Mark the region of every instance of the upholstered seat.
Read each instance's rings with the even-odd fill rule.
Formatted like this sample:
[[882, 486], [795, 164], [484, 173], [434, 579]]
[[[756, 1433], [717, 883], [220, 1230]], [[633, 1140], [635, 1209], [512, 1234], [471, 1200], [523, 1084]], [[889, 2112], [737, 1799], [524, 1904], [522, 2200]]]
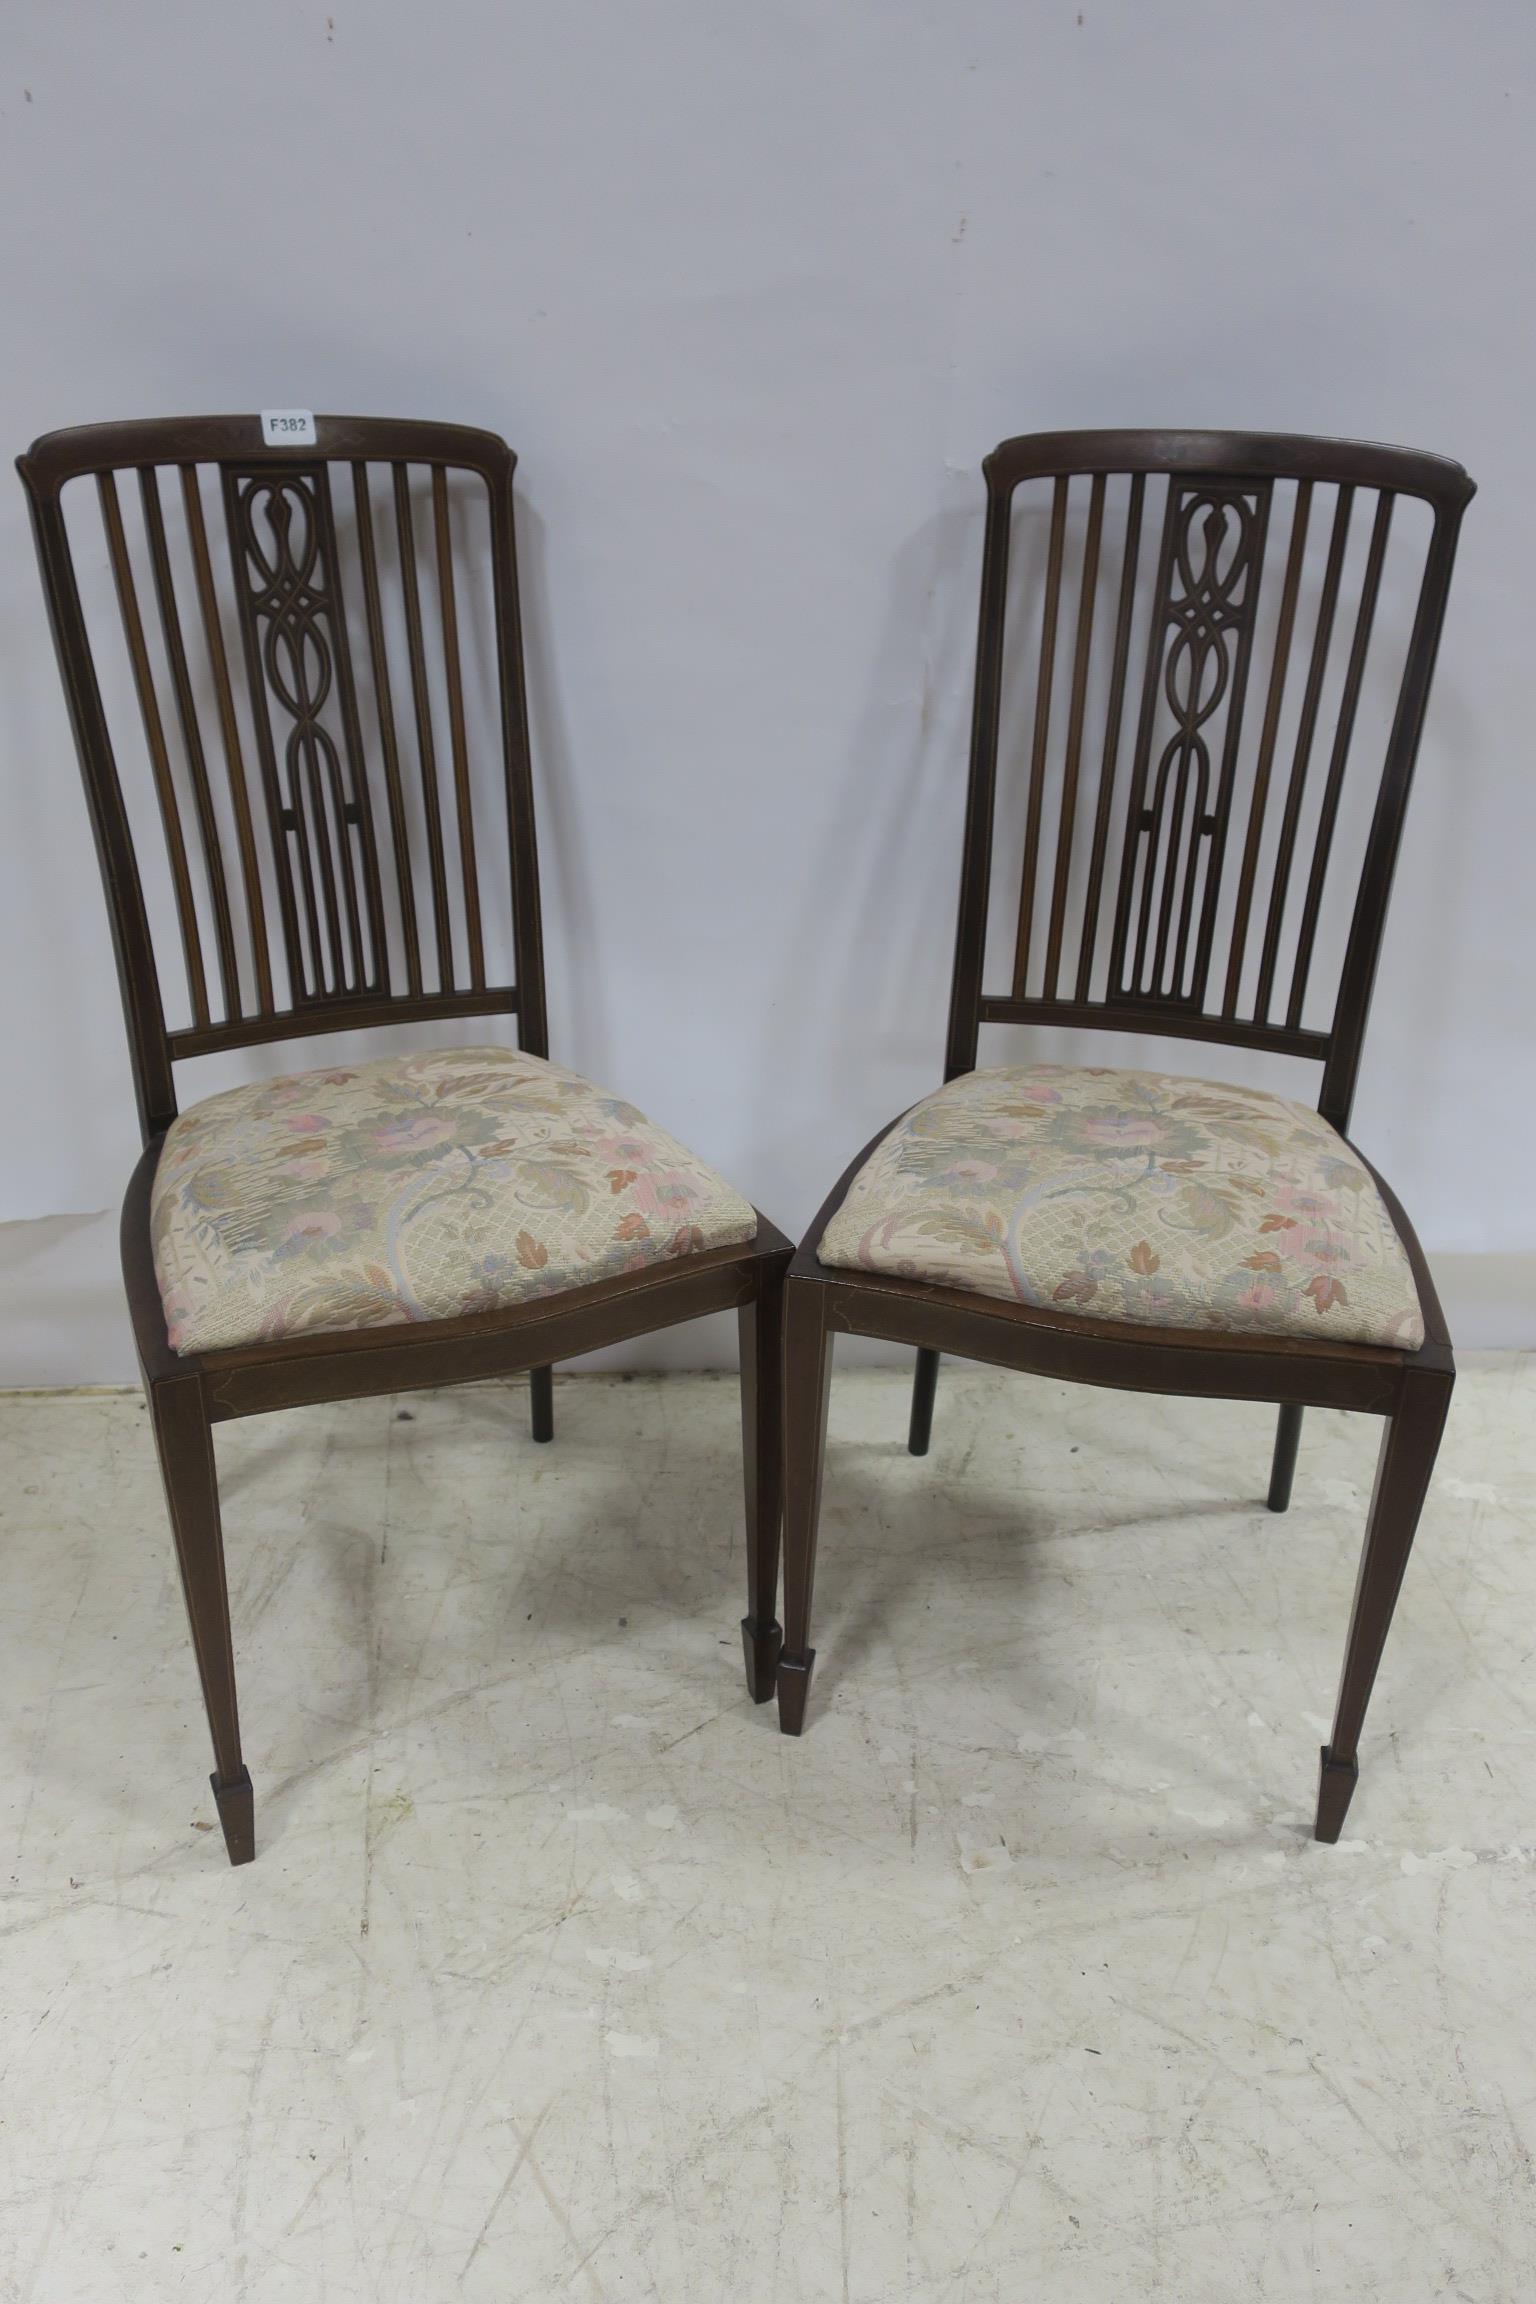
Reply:
[[519, 1304], [702, 1251], [752, 1240], [758, 1221], [750, 1204], [631, 1105], [533, 1054], [476, 1046], [323, 1069], [241, 1087], [187, 1108], [170, 1127], [156, 1172], [152, 1200], [153, 1253], [172, 1347], [180, 1354], [305, 1333], [438, 1319]]
[[827, 1228], [817, 1251], [824, 1265], [886, 1273], [1088, 1317], [1185, 1329], [1300, 1337], [1417, 1350], [1425, 1331], [1409, 1262], [1375, 1182], [1352, 1149], [1313, 1109], [1259, 1091], [1146, 1072], [1040, 1064], [968, 1072], [916, 1105], [874, 1149]]

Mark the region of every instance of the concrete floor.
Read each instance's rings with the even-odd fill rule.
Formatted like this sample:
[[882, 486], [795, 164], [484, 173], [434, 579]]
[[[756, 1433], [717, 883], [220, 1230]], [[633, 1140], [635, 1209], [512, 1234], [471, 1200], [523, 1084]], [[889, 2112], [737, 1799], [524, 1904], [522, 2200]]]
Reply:
[[1120, 1397], [947, 1367], [928, 1464], [904, 1454], [905, 1379], [851, 1371], [834, 1384], [811, 1726], [794, 1745], [744, 1699], [735, 1622], [742, 1609], [735, 1386], [723, 1377], [569, 1380], [557, 1389], [557, 1445], [534, 1449], [519, 1387], [318, 1409], [224, 1429], [219, 1442], [260, 1857], [229, 1872], [206, 1791], [206, 1742], [143, 1411], [129, 1395], [5, 1399], [0, 1822], [0, 2295], [21, 2304], [583, 2298], [933, 2304], [1231, 2304], [1240, 2299], [1524, 2299], [1536, 2294], [1536, 2060], [1532, 2053], [1536, 1363], [1506, 1359], [1466, 1371], [1372, 1715], [1348, 1838], [1330, 1851], [1306, 1837], [1379, 1429], [1366, 1419], [1310, 1416], [1290, 1518], [1262, 1511], [1269, 1413]]

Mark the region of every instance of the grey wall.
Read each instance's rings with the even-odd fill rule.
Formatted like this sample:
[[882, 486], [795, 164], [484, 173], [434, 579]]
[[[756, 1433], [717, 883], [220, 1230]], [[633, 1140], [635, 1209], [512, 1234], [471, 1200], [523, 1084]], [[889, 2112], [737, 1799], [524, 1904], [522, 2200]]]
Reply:
[[[1535, 12], [1517, 0], [1302, 0], [1236, 7], [1199, 0], [934, 0], [934, 5], [484, 5], [216, 8], [143, 0], [130, 11], [12, 0], [0, 97], [4, 441], [107, 415], [291, 405], [481, 421], [518, 446], [556, 1055], [636, 1099], [797, 1229], [853, 1147], [938, 1076], [953, 908], [984, 452], [1002, 434], [1049, 424], [1209, 423], [1363, 434], [1451, 452], [1483, 483], [1469, 518], [1356, 1118], [1442, 1267], [1465, 1341], [1536, 1341], [1530, 991], [1536, 972], [1529, 694]], [[16, 486], [0, 489], [0, 731], [7, 1128], [0, 1177], [12, 1294], [0, 1378], [21, 1383], [126, 1373], [110, 1217], [135, 1149], [132, 1103], [94, 866]], [[730, 1349], [715, 1330], [671, 1343], [674, 1359]]]

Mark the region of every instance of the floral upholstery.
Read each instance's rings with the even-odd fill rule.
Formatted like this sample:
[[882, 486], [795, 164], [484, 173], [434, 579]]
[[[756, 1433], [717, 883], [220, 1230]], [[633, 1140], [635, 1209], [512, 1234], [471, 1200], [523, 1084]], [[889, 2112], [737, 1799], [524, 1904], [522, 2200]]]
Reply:
[[1045, 1064], [970, 1072], [920, 1103], [876, 1146], [819, 1243], [824, 1265], [888, 1273], [1072, 1314], [1180, 1329], [1265, 1334], [1417, 1349], [1425, 1333], [1410, 1264], [1377, 1188], [1358, 1156], [1314, 1110], [1259, 1091], [1149, 1073]]
[[151, 1214], [155, 1263], [173, 1349], [185, 1354], [305, 1333], [444, 1318], [517, 1304], [756, 1236], [753, 1207], [631, 1105], [530, 1054], [483, 1046], [360, 1063], [243, 1086], [190, 1107], [170, 1127], [154, 1179]]

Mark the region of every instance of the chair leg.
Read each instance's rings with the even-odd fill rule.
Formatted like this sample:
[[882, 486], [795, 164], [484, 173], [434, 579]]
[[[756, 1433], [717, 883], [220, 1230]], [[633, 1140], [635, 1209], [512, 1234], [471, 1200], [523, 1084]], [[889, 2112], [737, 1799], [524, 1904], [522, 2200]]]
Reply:
[[758, 1296], [739, 1308], [740, 1377], [749, 1610], [741, 1625], [748, 1691], [755, 1703], [766, 1703], [773, 1694], [782, 1641], [777, 1609], [782, 1506], [783, 1266], [760, 1266]]
[[1399, 1405], [1384, 1431], [1346, 1646], [1345, 1659], [1330, 1743], [1322, 1749], [1315, 1838], [1331, 1843], [1338, 1840], [1358, 1777], [1358, 1740], [1437, 1454], [1451, 1395], [1453, 1376], [1449, 1370], [1405, 1373]]
[[777, 1684], [780, 1726], [785, 1734], [798, 1735], [802, 1729], [815, 1656], [809, 1635], [832, 1356], [832, 1337], [825, 1320], [825, 1291], [818, 1283], [790, 1279], [785, 1300], [784, 1485], [784, 1563], [785, 1633]]
[[908, 1442], [909, 1452], [915, 1456], [925, 1456], [929, 1448], [940, 1357], [936, 1351], [920, 1348], [916, 1355]]
[[1282, 1513], [1289, 1507], [1304, 1412], [1300, 1405], [1284, 1405], [1279, 1411], [1267, 1504], [1271, 1512]]
[[216, 1764], [210, 1779], [231, 1865], [250, 1862], [255, 1856], [253, 1790], [241, 1753], [231, 1631], [213, 1441], [199, 1380], [191, 1376], [150, 1385], [148, 1399]]
[[554, 1437], [553, 1414], [553, 1369], [548, 1366], [530, 1369], [529, 1374], [532, 1439], [536, 1442], [550, 1442]]

